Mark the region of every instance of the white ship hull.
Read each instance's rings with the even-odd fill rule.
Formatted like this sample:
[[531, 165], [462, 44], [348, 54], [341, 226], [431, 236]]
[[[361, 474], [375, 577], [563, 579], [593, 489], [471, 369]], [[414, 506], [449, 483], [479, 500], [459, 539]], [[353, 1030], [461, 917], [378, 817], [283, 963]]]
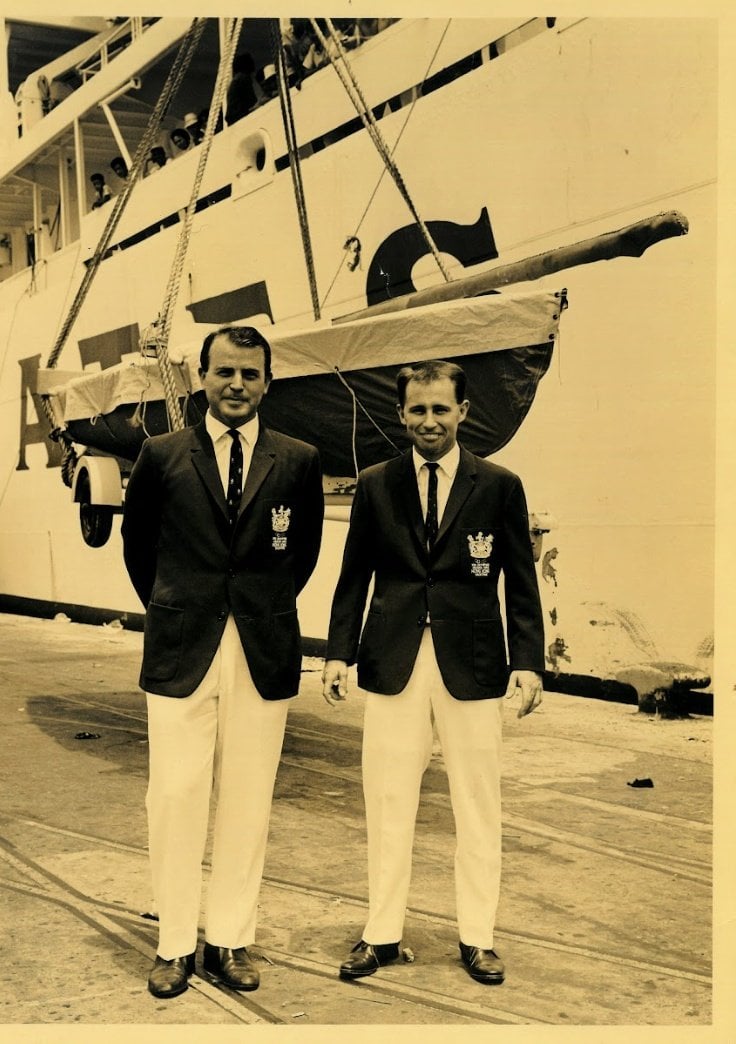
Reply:
[[[478, 227], [489, 257], [466, 267], [447, 251], [443, 255], [456, 278], [617, 229], [663, 211], [679, 210], [689, 219], [689, 235], [657, 244], [645, 254], [572, 269], [534, 284], [547, 290], [566, 285], [570, 304], [549, 371], [520, 430], [495, 459], [522, 475], [531, 510], [550, 512], [558, 524], [545, 538], [539, 579], [547, 613], [550, 670], [613, 679], [629, 664], [668, 660], [710, 671], [713, 620], [716, 170], [716, 30], [709, 19], [590, 19], [563, 21], [524, 40], [506, 35], [516, 21], [454, 21], [440, 44], [447, 23], [427, 19], [401, 21], [354, 53], [353, 65], [369, 102], [376, 105], [421, 82], [439, 44], [434, 71], [499, 38], [516, 44], [415, 102], [405, 100], [379, 122], [413, 197], [425, 221]], [[108, 215], [103, 207], [84, 216], [77, 241], [0, 281], [2, 473], [0, 477], [0, 598], [4, 607], [92, 607], [122, 615], [142, 611], [122, 565], [118, 521], [106, 546], [89, 549], [81, 539], [76, 508], [51, 458], [30, 392], [36, 355], [44, 364], [80, 278], [80, 263], [93, 252]], [[249, 322], [306, 325], [312, 311], [289, 170], [271, 166], [287, 154], [277, 101], [270, 103], [215, 136], [201, 196], [231, 186], [229, 195], [196, 215], [170, 343], [201, 340], [213, 322], [195, 322], [198, 304], [249, 287], [260, 309]], [[301, 162], [319, 291], [327, 318], [365, 307], [370, 263], [392, 232], [410, 224], [410, 216], [364, 130], [330, 143], [329, 132], [356, 115], [331, 68], [311, 76], [292, 98], [299, 141], [318, 143]], [[81, 369], [80, 343], [136, 324], [142, 331], [159, 314], [179, 228], [176, 223], [106, 258], [59, 363], [60, 369]], [[115, 238], [118, 245], [186, 207], [197, 156], [195, 149], [139, 184]], [[308, 638], [324, 638], [345, 532], [344, 522], [327, 521], [321, 561], [300, 605], [303, 631]], [[416, 289], [439, 282], [431, 257], [423, 257], [409, 273]], [[361, 240], [361, 264], [350, 272], [342, 244], [352, 234]], [[257, 143], [267, 148], [265, 170], [245, 169]]]

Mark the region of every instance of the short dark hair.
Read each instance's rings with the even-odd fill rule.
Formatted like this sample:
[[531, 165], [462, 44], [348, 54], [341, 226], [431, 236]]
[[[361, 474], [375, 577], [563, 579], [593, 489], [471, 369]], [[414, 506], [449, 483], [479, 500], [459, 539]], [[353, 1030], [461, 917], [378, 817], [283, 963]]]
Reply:
[[413, 380], [422, 383], [429, 383], [447, 376], [452, 382], [455, 389], [456, 400], [459, 404], [465, 400], [466, 388], [466, 375], [463, 369], [457, 364], [441, 360], [429, 360], [424, 362], [404, 366], [397, 374], [396, 382], [399, 404], [403, 409], [406, 399], [406, 388], [409, 382]]
[[236, 347], [245, 348], [262, 348], [264, 355], [264, 374], [266, 379], [270, 380], [272, 376], [271, 369], [271, 348], [269, 343], [263, 335], [256, 329], [250, 326], [225, 325], [210, 333], [205, 337], [200, 354], [200, 367], [205, 373], [209, 367], [211, 344], [217, 336], [226, 336]]
[[90, 180], [93, 184], [98, 181], [104, 184], [104, 177], [102, 173], [96, 172], [90, 175]]

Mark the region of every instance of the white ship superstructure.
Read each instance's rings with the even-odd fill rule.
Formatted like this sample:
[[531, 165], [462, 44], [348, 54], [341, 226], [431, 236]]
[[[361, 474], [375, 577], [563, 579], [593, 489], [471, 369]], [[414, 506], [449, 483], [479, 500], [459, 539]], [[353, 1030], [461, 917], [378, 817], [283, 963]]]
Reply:
[[[716, 24], [709, 19], [426, 19], [400, 19], [350, 51], [350, 65], [419, 213], [431, 232], [451, 282], [674, 213], [684, 216], [683, 233], [656, 243], [640, 255], [581, 265], [508, 287], [510, 293], [566, 291], [570, 307], [556, 332], [552, 362], [519, 429], [493, 458], [520, 473], [543, 536], [538, 568], [548, 623], [549, 668], [563, 675], [626, 680], [631, 667], [710, 674], [713, 621], [716, 152]], [[117, 515], [107, 543], [87, 547], [38, 394], [38, 381], [124, 182], [109, 169], [115, 155], [130, 164], [190, 19], [100, 21], [71, 36], [66, 54], [44, 53], [42, 65], [13, 82], [13, 41], [34, 38], [20, 18], [8, 20], [10, 56], [0, 160], [0, 354], [2, 457], [0, 480], [0, 600], [5, 609], [131, 616], [142, 611], [123, 568]], [[170, 350], [194, 345], [225, 320], [297, 331], [316, 321], [290, 165], [290, 152], [278, 99], [265, 99], [250, 114], [214, 133], [171, 326]], [[322, 324], [445, 281], [332, 66], [326, 64], [289, 91]], [[170, 158], [164, 167], [137, 182], [56, 367], [61, 377], [108, 370], [137, 357], [141, 339], [159, 316], [198, 161], [199, 146]], [[162, 141], [208, 103], [228, 25], [213, 18], [162, 126]], [[322, 558], [301, 603], [305, 637], [323, 638], [346, 526], [337, 517], [327, 521]], [[270, 37], [266, 20], [245, 21], [240, 40], [265, 65]], [[102, 170], [114, 198], [95, 209], [89, 175]], [[66, 83], [69, 92], [50, 110], [39, 77]]]

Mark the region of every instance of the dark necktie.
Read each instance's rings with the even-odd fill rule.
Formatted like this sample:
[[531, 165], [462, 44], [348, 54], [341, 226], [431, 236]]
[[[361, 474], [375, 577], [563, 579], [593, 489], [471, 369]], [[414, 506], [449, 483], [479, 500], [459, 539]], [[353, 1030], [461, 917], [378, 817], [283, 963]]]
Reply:
[[228, 433], [232, 439], [230, 454], [229, 475], [226, 499], [231, 526], [236, 524], [241, 498], [242, 486], [243, 462], [243, 453], [241, 441], [237, 429], [228, 429]]
[[429, 462], [424, 464], [428, 473], [427, 502], [427, 509], [425, 523], [425, 532], [427, 545], [431, 549], [437, 536], [438, 528], [438, 512], [437, 493], [438, 481], [437, 470], [439, 466], [437, 462]]

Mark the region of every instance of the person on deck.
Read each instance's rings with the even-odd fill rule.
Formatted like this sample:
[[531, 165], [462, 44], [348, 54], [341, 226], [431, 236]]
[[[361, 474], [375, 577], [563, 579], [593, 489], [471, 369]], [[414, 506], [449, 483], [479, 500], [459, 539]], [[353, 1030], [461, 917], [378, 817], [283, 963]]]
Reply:
[[170, 139], [172, 147], [176, 150], [175, 155], [177, 155], [181, 152], [187, 152], [192, 146], [192, 142], [189, 134], [183, 127], [177, 127], [172, 130], [170, 134]]
[[241, 119], [257, 106], [257, 97], [253, 81], [255, 67], [253, 59], [250, 53], [245, 52], [235, 55], [232, 66], [233, 75], [228, 87], [225, 111], [225, 124], [230, 125]]
[[115, 156], [110, 163], [110, 167], [117, 177], [124, 181], [128, 176], [128, 167], [124, 160], [121, 156]]
[[146, 160], [144, 166], [143, 176], [146, 177], [162, 168], [166, 165], [168, 158], [163, 147], [159, 145], [152, 147]]
[[104, 176], [100, 173], [96, 172], [89, 177], [95, 192], [95, 196], [91, 205], [91, 209], [97, 209], [103, 205], [112, 198], [112, 194], [105, 181]]

